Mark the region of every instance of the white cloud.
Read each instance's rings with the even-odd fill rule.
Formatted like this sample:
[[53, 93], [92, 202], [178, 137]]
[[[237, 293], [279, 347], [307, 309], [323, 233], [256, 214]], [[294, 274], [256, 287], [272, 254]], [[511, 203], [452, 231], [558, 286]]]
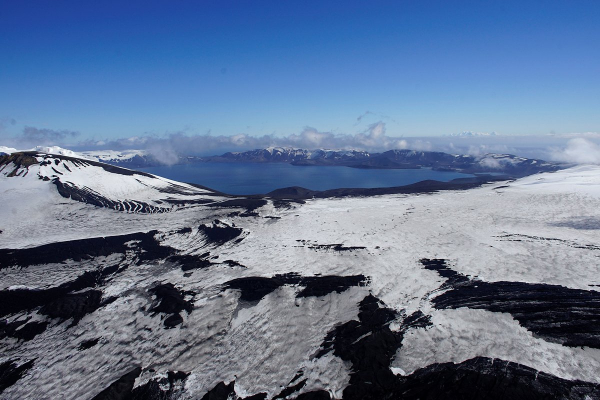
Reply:
[[600, 146], [597, 144], [585, 138], [580, 137], [569, 140], [566, 147], [562, 149], [556, 149], [551, 154], [553, 160], [557, 161], [570, 162], [580, 164], [600, 164]]
[[[73, 145], [77, 132], [66, 130], [41, 129], [33, 127], [25, 127], [21, 135], [7, 139], [2, 145], [23, 149], [39, 145], [68, 147], [78, 151], [91, 150], [125, 150], [138, 149], [147, 150], [158, 159], [167, 164], [174, 163], [177, 155], [198, 155], [202, 156], [222, 154], [229, 151], [243, 151], [274, 146], [310, 149], [366, 150], [372, 152], [381, 152], [394, 149], [409, 149], [425, 151], [439, 151], [454, 154], [466, 154], [481, 156], [490, 153], [512, 154], [524, 157], [578, 163], [600, 163], [600, 134], [594, 132], [544, 135], [540, 136], [522, 135], [502, 135], [480, 134], [453, 136], [421, 137], [406, 137], [388, 136], [386, 122], [379, 121], [369, 125], [366, 129], [353, 134], [336, 133], [319, 130], [313, 127], [306, 127], [299, 133], [293, 133], [286, 136], [271, 135], [253, 136], [242, 133], [230, 136], [206, 134], [189, 134], [183, 131], [160, 134], [148, 134], [115, 139], [90, 138]], [[372, 117], [377, 114], [367, 112], [364, 116]]]

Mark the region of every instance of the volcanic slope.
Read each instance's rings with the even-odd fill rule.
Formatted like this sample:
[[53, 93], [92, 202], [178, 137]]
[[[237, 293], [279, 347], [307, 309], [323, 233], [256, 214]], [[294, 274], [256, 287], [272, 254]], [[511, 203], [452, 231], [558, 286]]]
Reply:
[[[282, 399], [453, 398], [600, 399], [600, 281], [597, 274], [600, 252], [600, 167], [583, 166], [460, 191], [308, 200], [303, 203], [266, 199], [232, 199], [212, 191], [98, 163], [61, 156], [16, 153], [0, 160], [0, 399], [30, 398], [76, 399]], [[86, 200], [90, 192], [100, 204]]]

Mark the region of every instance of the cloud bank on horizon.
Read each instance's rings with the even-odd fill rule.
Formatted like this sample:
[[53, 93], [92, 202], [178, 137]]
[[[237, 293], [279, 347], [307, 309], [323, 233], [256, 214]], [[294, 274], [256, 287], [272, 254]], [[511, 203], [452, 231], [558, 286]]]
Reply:
[[595, 132], [547, 135], [542, 136], [524, 135], [503, 135], [492, 132], [462, 132], [457, 134], [432, 137], [395, 137], [386, 135], [386, 122], [379, 121], [370, 125], [364, 130], [354, 134], [343, 134], [320, 131], [312, 127], [306, 127], [300, 133], [284, 136], [272, 135], [254, 136], [246, 134], [231, 135], [189, 134], [182, 132], [173, 132], [160, 135], [151, 134], [106, 140], [89, 139], [76, 141], [79, 136], [78, 131], [43, 129], [28, 126], [24, 127], [21, 134], [13, 137], [0, 144], [21, 149], [32, 148], [36, 146], [61, 146], [79, 151], [92, 150], [146, 150], [162, 163], [169, 165], [176, 163], [180, 155], [193, 155], [204, 156], [221, 154], [230, 151], [243, 151], [271, 147], [286, 147], [308, 149], [360, 150], [378, 152], [396, 149], [407, 149], [423, 151], [439, 151], [455, 154], [483, 155], [489, 153], [506, 153], [531, 158], [572, 163], [587, 163], [600, 164], [600, 133]]

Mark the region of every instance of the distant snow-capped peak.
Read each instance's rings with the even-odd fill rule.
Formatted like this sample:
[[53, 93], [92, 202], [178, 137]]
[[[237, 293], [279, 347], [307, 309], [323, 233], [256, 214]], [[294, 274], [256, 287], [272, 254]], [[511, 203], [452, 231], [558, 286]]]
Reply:
[[10, 154], [21, 151], [33, 151], [50, 154], [87, 159], [89, 159], [89, 157], [77, 152], [57, 146], [43, 146], [39, 145], [32, 148], [18, 150], [18, 149], [5, 146], [0, 146], [0, 154]]
[[148, 152], [144, 150], [137, 150], [131, 149], [133, 150], [121, 150], [123, 151], [107, 150], [84, 151], [80, 153], [92, 159], [102, 162], [108, 162], [121, 161], [128, 160], [137, 156], [146, 156]]
[[49, 154], [60, 155], [71, 157], [82, 158], [86, 159], [86, 156], [68, 149], [63, 148], [58, 146], [37, 146], [29, 151], [36, 151]]
[[0, 155], [6, 154], [10, 154], [17, 151], [17, 149], [5, 146], [0, 146]]
[[492, 136], [496, 136], [498, 135], [494, 132], [482, 132], [462, 131], [464, 132], [456, 133], [452, 133], [447, 136], [458, 137], [483, 137]]

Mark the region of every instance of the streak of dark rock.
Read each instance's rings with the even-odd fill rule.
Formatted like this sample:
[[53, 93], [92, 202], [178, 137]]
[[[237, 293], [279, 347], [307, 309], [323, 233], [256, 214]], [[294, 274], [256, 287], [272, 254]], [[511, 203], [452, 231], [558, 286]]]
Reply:
[[188, 271], [196, 269], [201, 269], [210, 267], [213, 263], [206, 259], [211, 253], [205, 253], [202, 255], [197, 256], [193, 255], [177, 255], [169, 257], [168, 261], [174, 262], [181, 265], [181, 271]]
[[502, 360], [481, 357], [477, 357], [458, 364], [451, 363], [433, 364], [418, 370], [406, 377], [399, 378], [397, 387], [389, 394], [389, 398], [400, 398], [410, 400], [425, 399], [438, 400], [475, 400], [484, 399], [495, 400], [514, 399], [541, 400], [570, 399], [574, 400], [595, 399], [600, 399], [600, 385], [576, 380], [572, 381], [564, 379], [518, 364]]
[[230, 281], [225, 284], [225, 288], [230, 289], [235, 289], [240, 290], [241, 293], [240, 300], [252, 302], [261, 300], [265, 296], [280, 287], [286, 284], [285, 280], [279, 278], [276, 276], [272, 278], [262, 277], [254, 277], [238, 278]]
[[151, 231], [123, 235], [91, 238], [52, 243], [36, 247], [21, 249], [0, 249], [0, 269], [13, 266], [26, 267], [35, 265], [64, 262], [71, 259], [75, 261], [89, 260], [96, 257], [133, 252], [137, 255], [139, 261], [151, 260], [165, 258], [175, 253], [170, 247], [162, 246], [154, 237], [157, 231]]
[[357, 250], [362, 250], [367, 248], [363, 246], [346, 246], [340, 243], [334, 244], [321, 244], [313, 243], [307, 240], [296, 240], [300, 243], [305, 246], [306, 246], [310, 249], [317, 250], [323, 250], [327, 251], [330, 250], [340, 252], [348, 251], [351, 252]]
[[445, 283], [444, 287], [456, 285], [462, 283], [469, 282], [469, 278], [453, 270], [446, 264], [446, 260], [442, 259], [429, 259], [425, 258], [420, 260], [424, 267], [429, 270], [435, 271], [442, 277], [448, 279]]
[[400, 319], [400, 314], [387, 308], [373, 296], [369, 295], [359, 305], [358, 321], [354, 320], [338, 326], [328, 333], [317, 358], [331, 352], [352, 365], [349, 384], [343, 392], [343, 399], [441, 399], [532, 399], [536, 400], [565, 399], [600, 399], [600, 385], [576, 380], [571, 381], [547, 374], [525, 366], [501, 360], [478, 357], [461, 363], [432, 364], [407, 376], [396, 376], [390, 370], [391, 361], [402, 344], [404, 333], [411, 328], [425, 328], [431, 325], [430, 318], [420, 312], [404, 317], [398, 330], [394, 332], [389, 329], [389, 322]]
[[209, 206], [219, 208], [244, 208], [246, 214], [250, 214], [257, 209], [267, 204], [266, 200], [259, 198], [233, 198], [235, 199], [226, 200], [222, 202], [214, 203]]
[[299, 284], [306, 287], [298, 293], [297, 297], [309, 297], [313, 296], [320, 297], [334, 292], [341, 293], [352, 287], [359, 286], [363, 286], [367, 284], [368, 280], [364, 275], [356, 275], [352, 276], [323, 276], [305, 277], [301, 278]]
[[[112, 266], [99, 271], [87, 271], [72, 281], [64, 283], [57, 287], [45, 289], [26, 289], [4, 290], [0, 291], [0, 317], [23, 311], [31, 310], [41, 306], [50, 304], [57, 301], [64, 297], [67, 293], [95, 287], [110, 275], [116, 272], [117, 266]], [[108, 302], [107, 298], [104, 303]]]
[[160, 377], [149, 380], [148, 382], [133, 389], [128, 400], [167, 400], [179, 398], [183, 391], [183, 386], [189, 374], [181, 371], [168, 371], [167, 376], [165, 377]]
[[246, 397], [240, 400], [266, 400], [267, 397], [267, 393], [259, 393], [254, 395]]
[[289, 385], [296, 381], [304, 375], [303, 371], [300, 370], [292, 379], [288, 384]]
[[168, 329], [173, 328], [182, 323], [183, 323], [183, 317], [178, 313], [174, 313], [165, 318], [165, 319], [163, 323], [166, 328]]
[[273, 206], [277, 209], [289, 209], [293, 208], [293, 204], [305, 204], [305, 201], [301, 200], [279, 200], [275, 199], [271, 202], [273, 202]]
[[280, 393], [272, 398], [272, 400], [283, 399], [298, 391], [304, 387], [306, 385], [307, 379], [304, 379], [295, 385], [284, 388]]
[[130, 399], [131, 393], [136, 379], [141, 373], [141, 367], [137, 367], [132, 370], [121, 377], [95, 396], [94, 396], [92, 400], [126, 400]]
[[199, 231], [203, 233], [206, 237], [208, 241], [212, 243], [217, 245], [221, 245], [238, 237], [243, 231], [243, 229], [234, 227], [224, 223], [216, 219], [211, 225], [204, 224], [199, 226]]
[[237, 395], [235, 394], [234, 385], [234, 381], [233, 381], [226, 385], [224, 382], [219, 382], [214, 388], [209, 391], [203, 396], [201, 400], [227, 400], [231, 398], [237, 399]]
[[81, 350], [86, 350], [97, 345], [100, 339], [101, 338], [94, 338], [96, 339], [92, 339], [81, 342], [78, 348], [78, 350], [83, 351]]
[[156, 296], [156, 300], [154, 305], [150, 308], [150, 312], [166, 314], [167, 318], [163, 321], [166, 328], [172, 328], [182, 323], [183, 319], [180, 314], [184, 310], [189, 314], [193, 309], [193, 304], [190, 302], [185, 300], [184, 296], [192, 293], [178, 290], [172, 283], [167, 283], [163, 284], [159, 284], [148, 291]]
[[343, 395], [344, 399], [378, 399], [387, 398], [397, 383], [397, 379], [390, 369], [391, 360], [402, 345], [404, 330], [394, 332], [390, 330], [389, 324], [400, 317], [400, 313], [385, 307], [375, 296], [369, 295], [360, 302], [358, 320], [352, 320], [336, 327], [326, 335], [321, 351], [316, 356], [320, 357], [332, 351], [334, 355], [352, 364], [349, 384], [344, 390]]
[[30, 316], [24, 320], [17, 320], [10, 322], [7, 320], [0, 320], [0, 339], [7, 337], [13, 337], [16, 330], [28, 322], [31, 318]]
[[11, 163], [14, 165], [14, 169], [5, 176], [12, 177], [16, 176], [18, 171], [24, 167], [27, 171], [29, 166], [33, 165], [38, 163], [37, 159], [32, 154], [28, 154], [21, 152], [13, 153], [9, 155], [0, 156], [0, 166], [2, 167], [0, 171], [3, 171], [5, 167]]
[[224, 263], [222, 264], [226, 264], [231, 267], [236, 267], [247, 268], [247, 267], [240, 263], [236, 261], [232, 260], [226, 260], [222, 262]]
[[319, 391], [313, 391], [304, 393], [297, 396], [295, 400], [330, 400], [331, 398], [330, 394], [326, 391], [322, 390], [317, 390]]
[[45, 321], [34, 321], [26, 324], [24, 326], [8, 335], [6, 336], [11, 336], [17, 339], [27, 341], [31, 340], [36, 336], [44, 332], [46, 329], [49, 323]]
[[101, 305], [102, 291], [92, 289], [83, 292], [68, 294], [42, 306], [39, 312], [52, 318], [56, 318], [63, 321], [73, 318], [73, 326], [86, 315], [98, 309]]
[[464, 307], [511, 314], [521, 325], [536, 335], [548, 341], [560, 343], [566, 346], [585, 346], [600, 348], [600, 292], [587, 290], [573, 289], [557, 285], [502, 281], [490, 282], [471, 280], [453, 271], [446, 265], [431, 267], [432, 260], [424, 261], [426, 268], [436, 269], [441, 276], [449, 278], [443, 288], [451, 288], [432, 299], [432, 304], [439, 309], [454, 309]]
[[0, 394], [4, 392], [4, 390], [13, 385], [30, 369], [33, 367], [35, 360], [30, 360], [18, 366], [18, 359], [14, 359], [0, 363]]
[[364, 275], [346, 276], [323, 276], [303, 277], [294, 273], [276, 275], [270, 278], [264, 277], [250, 277], [238, 278], [225, 283], [225, 289], [236, 289], [241, 291], [240, 299], [244, 301], [258, 301], [271, 292], [284, 285], [291, 285], [296, 284], [304, 287], [296, 296], [300, 297], [323, 296], [333, 292], [340, 293], [354, 286], [360, 286], [368, 284], [368, 280]]

